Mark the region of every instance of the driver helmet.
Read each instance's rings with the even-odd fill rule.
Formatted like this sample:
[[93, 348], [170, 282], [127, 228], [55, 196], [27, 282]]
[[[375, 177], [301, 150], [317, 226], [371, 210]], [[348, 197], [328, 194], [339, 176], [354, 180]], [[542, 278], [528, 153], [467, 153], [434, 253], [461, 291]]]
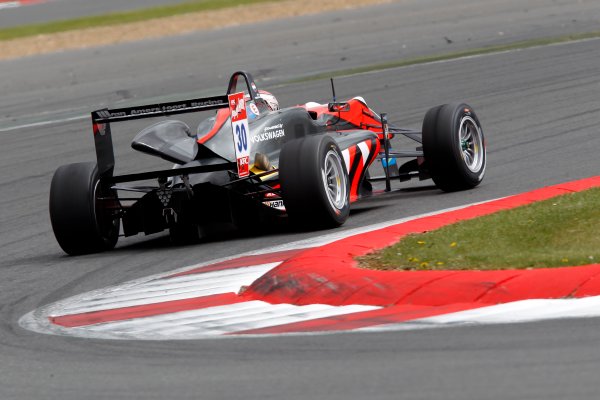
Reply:
[[275, 96], [268, 92], [263, 90], [258, 90], [257, 95], [254, 101], [250, 101], [250, 96], [246, 93], [246, 107], [248, 118], [249, 120], [253, 120], [263, 113], [273, 111], [279, 110], [279, 104]]
[[269, 92], [266, 91], [261, 89], [262, 90], [258, 90], [258, 94], [261, 99], [265, 102], [267, 106], [271, 111], [275, 111], [280, 109], [279, 104], [275, 96]]

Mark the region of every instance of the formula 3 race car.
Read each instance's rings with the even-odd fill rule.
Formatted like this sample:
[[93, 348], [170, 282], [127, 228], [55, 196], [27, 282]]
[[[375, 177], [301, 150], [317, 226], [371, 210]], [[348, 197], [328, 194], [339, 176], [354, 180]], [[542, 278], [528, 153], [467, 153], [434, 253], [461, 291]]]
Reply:
[[[244, 226], [282, 218], [303, 227], [314, 229], [339, 226], [347, 220], [351, 204], [374, 193], [372, 182], [385, 182], [385, 191], [391, 191], [391, 181], [432, 178], [436, 186], [447, 192], [473, 188], [483, 180], [486, 164], [486, 153], [482, 129], [474, 110], [463, 102], [432, 107], [425, 115], [421, 132], [387, 125], [387, 115], [374, 113], [360, 97], [341, 102], [334, 101], [324, 105], [313, 103], [280, 109], [268, 92], [259, 91], [249, 72], [236, 72], [231, 77], [226, 95], [119, 109], [102, 109], [91, 113], [97, 161], [65, 165], [58, 168], [51, 182], [49, 209], [53, 230], [60, 247], [70, 255], [98, 252], [114, 248], [119, 236], [154, 233], [169, 229], [171, 237], [176, 241], [198, 238], [206, 227], [222, 225]], [[194, 133], [182, 120], [163, 120], [141, 130], [132, 141], [133, 149], [162, 158], [176, 165], [172, 169], [115, 175], [115, 160], [110, 126], [118, 122], [203, 111], [216, 110], [216, 115], [203, 121]], [[388, 142], [396, 135], [403, 135], [417, 143], [414, 149], [392, 151]], [[369, 169], [376, 160], [380, 160], [384, 174], [371, 176]], [[134, 185], [143, 181], [152, 181], [152, 185]]]

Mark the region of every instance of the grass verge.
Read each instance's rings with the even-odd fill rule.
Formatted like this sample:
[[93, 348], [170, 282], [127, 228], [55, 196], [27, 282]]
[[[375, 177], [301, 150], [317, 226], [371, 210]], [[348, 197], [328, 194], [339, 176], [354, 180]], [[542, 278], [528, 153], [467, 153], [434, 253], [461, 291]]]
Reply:
[[358, 258], [360, 267], [383, 270], [483, 270], [543, 268], [600, 263], [600, 187], [580, 192], [561, 196], [529, 205], [450, 225], [434, 231], [416, 235], [409, 235], [396, 244], [380, 251]]
[[9, 40], [43, 34], [50, 34], [80, 29], [95, 27], [111, 26], [173, 16], [195, 12], [208, 11], [243, 5], [248, 5], [257, 3], [272, 2], [279, 0], [196, 0], [168, 6], [162, 6], [138, 10], [112, 13], [45, 23], [19, 26], [15, 27], [0, 29], [0, 40]]

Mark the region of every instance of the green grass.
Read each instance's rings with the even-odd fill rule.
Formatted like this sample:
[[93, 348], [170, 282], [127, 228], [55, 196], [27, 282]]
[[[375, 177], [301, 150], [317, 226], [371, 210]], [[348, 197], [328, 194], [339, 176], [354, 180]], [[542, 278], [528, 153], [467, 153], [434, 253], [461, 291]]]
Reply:
[[499, 45], [489, 46], [439, 54], [435, 55], [410, 58], [346, 69], [321, 73], [307, 76], [292, 80], [288, 83], [300, 83], [317, 80], [328, 79], [332, 77], [340, 77], [363, 73], [422, 64], [457, 59], [471, 56], [475, 56], [529, 48], [569, 42], [588, 39], [600, 38], [600, 31], [565, 35], [554, 37], [528, 40]]
[[94, 27], [112, 26], [121, 24], [137, 22], [189, 13], [196, 12], [220, 9], [242, 5], [246, 5], [265, 2], [272, 2], [278, 0], [196, 0], [168, 6], [163, 6], [131, 11], [111, 13], [102, 15], [92, 16], [39, 24], [27, 25], [9, 28], [0, 29], [0, 40], [9, 40], [42, 34], [49, 34]]
[[407, 236], [398, 243], [381, 251], [359, 258], [361, 267], [366, 268], [390, 270], [484, 270], [542, 268], [600, 263], [600, 187], [582, 192], [565, 195], [529, 205], [454, 224], [423, 234]]

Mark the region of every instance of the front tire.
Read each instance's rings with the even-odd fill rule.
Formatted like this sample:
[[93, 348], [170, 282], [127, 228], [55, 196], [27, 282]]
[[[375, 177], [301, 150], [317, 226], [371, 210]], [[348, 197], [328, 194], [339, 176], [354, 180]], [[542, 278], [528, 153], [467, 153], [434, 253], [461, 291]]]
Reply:
[[428, 171], [436, 185], [441, 189], [448, 192], [470, 189], [480, 184], [485, 174], [486, 164], [486, 152], [483, 132], [479, 121], [474, 111], [469, 105], [462, 103], [454, 103], [435, 107], [427, 112], [424, 119], [422, 132], [424, 156]]
[[280, 153], [279, 172], [282, 196], [287, 213], [291, 220], [298, 225], [310, 228], [325, 228], [341, 226], [347, 219], [349, 214], [349, 188], [348, 177], [342, 153], [332, 137], [320, 135], [307, 137], [291, 141], [285, 144]]
[[118, 206], [118, 200], [115, 191], [104, 189], [100, 183], [98, 171], [95, 163], [77, 163], [62, 166], [57, 169], [53, 177], [50, 190], [49, 208], [52, 227], [56, 238], [61, 248], [69, 255], [79, 255], [99, 252], [111, 249], [116, 245], [119, 233], [119, 219], [115, 213]]

